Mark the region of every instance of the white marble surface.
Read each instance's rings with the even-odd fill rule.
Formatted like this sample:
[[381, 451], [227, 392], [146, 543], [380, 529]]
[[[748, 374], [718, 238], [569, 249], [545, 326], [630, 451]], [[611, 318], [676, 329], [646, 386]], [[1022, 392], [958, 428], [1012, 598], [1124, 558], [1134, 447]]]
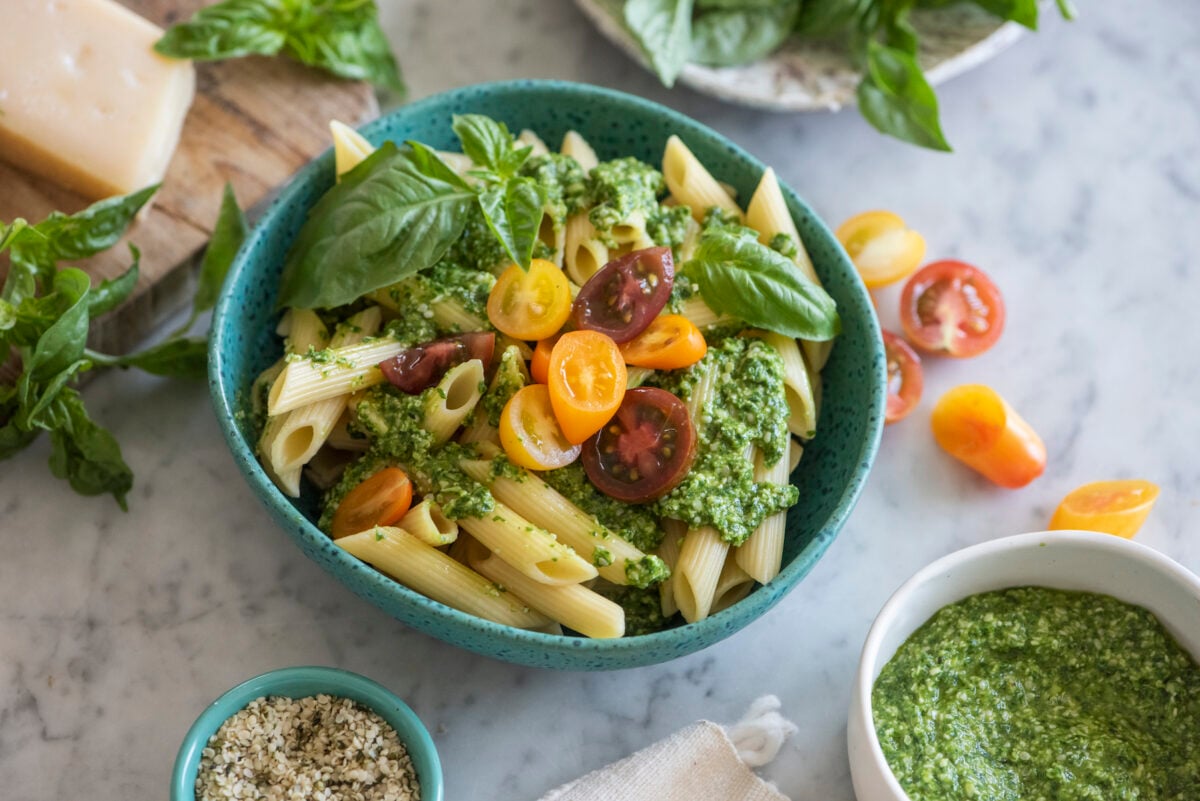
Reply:
[[[793, 799], [852, 800], [843, 738], [850, 679], [868, 624], [889, 593], [921, 565], [960, 546], [1043, 526], [1060, 496], [1080, 482], [1139, 475], [1161, 483], [1163, 496], [1138, 540], [1200, 570], [1200, 328], [1195, 317], [1200, 291], [1200, 14], [1192, 0], [1151, 0], [1134, 12], [1115, 0], [1083, 4], [1083, 18], [1071, 26], [1053, 19], [1003, 56], [941, 89], [945, 125], [957, 154], [930, 154], [877, 137], [856, 115], [780, 116], [737, 109], [685, 91], [667, 93], [595, 35], [565, 0], [466, 0], [456, 3], [383, 1], [415, 97], [478, 80], [525, 76], [590, 80], [660, 99], [714, 126], [769, 162], [832, 222], [871, 206], [895, 209], [926, 235], [933, 256], [961, 256], [986, 267], [1002, 286], [1009, 305], [1009, 329], [995, 350], [973, 361], [929, 363], [926, 400], [914, 418], [887, 431], [870, 484], [849, 524], [810, 576], [773, 612], [726, 642], [672, 664], [609, 674], [555, 673], [500, 664], [413, 633], [351, 594], [303, 557], [270, 521], [237, 474], [219, 434], [203, 387], [124, 375], [107, 375], [86, 390], [90, 406], [119, 438], [138, 479], [125, 515], [108, 499], [81, 499], [47, 476], [45, 443], [0, 466], [0, 793], [5, 800], [86, 798], [101, 801], [164, 797], [175, 749], [192, 719], [210, 699], [242, 679], [269, 668], [306, 663], [338, 665], [376, 678], [406, 698], [435, 733], [447, 776], [447, 798], [521, 801], [630, 752], [702, 716], [729, 722], [760, 692], [776, 692], [801, 730], [766, 773]], [[988, 487], [937, 451], [925, 422], [934, 398], [955, 383], [979, 380], [997, 386], [1044, 435], [1051, 455], [1046, 476], [1020, 492]]]

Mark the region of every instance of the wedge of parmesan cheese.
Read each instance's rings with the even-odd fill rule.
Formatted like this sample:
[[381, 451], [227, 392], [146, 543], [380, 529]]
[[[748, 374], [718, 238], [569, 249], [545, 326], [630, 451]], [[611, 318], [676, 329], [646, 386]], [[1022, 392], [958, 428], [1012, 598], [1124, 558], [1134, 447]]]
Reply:
[[0, 0], [3, 10], [0, 26], [0, 158], [28, 171], [41, 174], [92, 199], [129, 192], [160, 181], [176, 148], [185, 116], [193, 98], [195, 79], [191, 62], [167, 59], [152, 50], [163, 30], [112, 0]]

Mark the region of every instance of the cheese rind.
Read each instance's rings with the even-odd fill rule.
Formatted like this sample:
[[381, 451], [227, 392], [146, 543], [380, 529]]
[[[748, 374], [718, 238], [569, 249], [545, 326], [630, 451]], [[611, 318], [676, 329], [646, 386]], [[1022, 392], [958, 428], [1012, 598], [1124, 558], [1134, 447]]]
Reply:
[[43, 175], [92, 199], [127, 193], [162, 180], [175, 149], [194, 94], [195, 76], [191, 62], [168, 59], [152, 50], [163, 30], [111, 0], [5, 0], [5, 19], [21, 24], [0, 24], [0, 157], [23, 169]]

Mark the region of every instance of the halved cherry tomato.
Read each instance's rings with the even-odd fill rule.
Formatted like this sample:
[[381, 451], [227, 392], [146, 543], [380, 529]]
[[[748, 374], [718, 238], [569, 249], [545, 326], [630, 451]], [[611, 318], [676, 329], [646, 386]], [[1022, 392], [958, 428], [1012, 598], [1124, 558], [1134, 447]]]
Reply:
[[1106, 533], [1131, 539], [1143, 525], [1159, 494], [1159, 487], [1151, 482], [1143, 480], [1114, 480], [1089, 483], [1079, 487], [1067, 495], [1058, 506], [1049, 525], [1050, 530], [1077, 529]]
[[558, 340], [558, 335], [545, 339], [539, 340], [534, 350], [529, 366], [530, 374], [534, 382], [541, 384], [547, 384], [550, 359], [554, 346]]
[[678, 485], [691, 467], [695, 454], [696, 439], [694, 427], [685, 404], [671, 393], [658, 388], [641, 387], [628, 390], [614, 417], [583, 446], [582, 462], [589, 479], [601, 491], [618, 500], [631, 503], [640, 503], [660, 497]]
[[601, 333], [586, 330], [564, 333], [552, 350], [548, 375], [548, 387], [555, 416], [568, 441], [574, 444], [582, 443], [604, 425], [617, 410], [626, 391], [627, 373], [620, 351], [611, 338]]
[[925, 255], [926, 243], [920, 234], [908, 228], [903, 219], [889, 211], [868, 211], [851, 217], [838, 227], [836, 234], [869, 289], [875, 289], [901, 280], [914, 272]]
[[707, 345], [702, 333], [695, 324], [682, 315], [667, 314], [656, 317], [645, 330], [634, 339], [619, 346], [626, 364], [662, 370], [680, 369], [691, 366], [703, 358], [707, 351]]
[[370, 529], [376, 526], [388, 526], [400, 520], [409, 510], [412, 498], [412, 484], [406, 473], [398, 467], [385, 467], [361, 482], [347, 493], [336, 509], [331, 523], [332, 537], [336, 539]]
[[514, 338], [524, 340], [535, 340], [548, 337], [556, 333], [570, 316], [572, 303], [569, 281], [561, 269], [551, 262], [534, 258], [528, 271], [515, 264], [509, 266], [498, 278], [489, 295], [487, 307], [488, 318], [497, 329]]
[[919, 403], [923, 389], [923, 372], [920, 358], [904, 340], [890, 331], [882, 330], [886, 356], [888, 379], [887, 387], [888, 393], [884, 424], [890, 424], [905, 418]]
[[617, 343], [627, 342], [640, 334], [661, 311], [666, 304], [673, 286], [674, 264], [670, 247], [656, 247], [632, 252], [611, 261], [588, 280], [575, 299], [572, 315], [577, 328], [601, 332]]
[[1045, 446], [1037, 434], [997, 392], [983, 385], [964, 385], [952, 389], [943, 395], [934, 409], [931, 421], [934, 435], [939, 445], [951, 455], [1000, 486], [1011, 488], [1023, 487], [1042, 474], [1046, 460]]
[[1005, 307], [999, 290], [987, 275], [977, 268], [960, 261], [945, 260], [931, 263], [922, 268], [907, 283], [902, 292], [900, 313], [902, 326], [909, 341], [920, 349], [933, 353], [965, 358], [977, 355], [989, 349], [1000, 337], [1005, 321]]
[[508, 458], [517, 465], [534, 470], [549, 470], [563, 467], [573, 462], [579, 455], [582, 446], [567, 441], [556, 419], [551, 403], [549, 389], [543, 384], [533, 384], [520, 389], [505, 405], [500, 419], [499, 432], [501, 443]]
[[438, 383], [450, 368], [473, 359], [480, 359], [486, 368], [490, 363], [494, 352], [495, 334], [491, 332], [472, 332], [456, 336], [440, 339], [414, 346], [379, 364], [380, 369], [389, 382], [407, 394], [416, 394]]

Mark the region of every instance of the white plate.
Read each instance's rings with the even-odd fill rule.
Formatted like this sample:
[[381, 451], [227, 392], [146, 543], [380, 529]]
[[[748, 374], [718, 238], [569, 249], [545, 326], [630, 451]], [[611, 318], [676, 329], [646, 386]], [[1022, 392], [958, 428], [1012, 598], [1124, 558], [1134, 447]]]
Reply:
[[[688, 63], [679, 76], [679, 82], [695, 90], [738, 104], [776, 111], [830, 111], [855, 102], [855, 91], [860, 77], [844, 49], [824, 43], [793, 39], [764, 60], [739, 67], [713, 68]], [[914, 10], [911, 19], [920, 36], [920, 62], [930, 83], [936, 85], [968, 70], [1003, 51], [1018, 39], [1025, 29], [1014, 23], [1006, 23], [971, 4], [937, 9]], [[643, 64], [647, 64], [638, 44], [622, 22], [623, 0], [575, 0], [576, 4], [606, 37]]]

